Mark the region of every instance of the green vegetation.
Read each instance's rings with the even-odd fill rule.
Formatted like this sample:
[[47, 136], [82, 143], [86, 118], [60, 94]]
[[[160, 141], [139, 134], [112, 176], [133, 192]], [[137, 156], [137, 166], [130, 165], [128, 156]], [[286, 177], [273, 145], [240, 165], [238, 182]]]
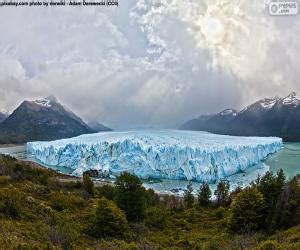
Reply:
[[263, 219], [263, 211], [265, 207], [265, 203], [263, 195], [254, 187], [248, 187], [244, 189], [244, 190], [237, 194], [230, 207], [229, 227], [235, 231], [241, 232], [245, 231], [251, 231], [256, 230], [261, 227]]
[[87, 230], [88, 234], [97, 238], [110, 238], [108, 237], [123, 238], [129, 235], [129, 226], [125, 215], [123, 211], [117, 207], [115, 203], [106, 199], [107, 198], [101, 198], [98, 203], [95, 214], [91, 219], [90, 224]]
[[216, 197], [216, 201], [217, 205], [222, 206], [226, 206], [228, 204], [229, 200], [229, 192], [230, 186], [228, 181], [220, 181], [217, 185], [217, 187], [214, 193]]
[[89, 195], [94, 196], [94, 186], [93, 182], [90, 177], [87, 173], [84, 173], [83, 176], [83, 187], [84, 189]]
[[193, 205], [194, 201], [194, 197], [192, 193], [193, 193], [193, 189], [192, 184], [190, 181], [189, 184], [188, 183], [187, 188], [184, 193], [184, 201], [185, 205], [187, 208], [191, 208]]
[[115, 184], [116, 186], [116, 193], [114, 199], [116, 203], [126, 214], [127, 219], [130, 221], [140, 221], [144, 218], [146, 201], [145, 198], [145, 190], [142, 186], [142, 182], [140, 181], [138, 177], [129, 174], [125, 172], [120, 175], [117, 179]]
[[208, 184], [206, 183], [202, 183], [202, 184], [199, 189], [198, 194], [198, 203], [200, 207], [203, 206], [208, 206], [210, 204], [211, 200], [211, 196], [212, 192], [211, 191]]
[[197, 198], [194, 197], [192, 183], [189, 184], [183, 198], [167, 195], [159, 195], [150, 190], [145, 190], [137, 177], [125, 173], [118, 177], [115, 185], [94, 186], [89, 177], [85, 176], [82, 181], [67, 177], [49, 170], [44, 169], [30, 163], [21, 162], [7, 156], [0, 156], [0, 249], [296, 249], [300, 249], [300, 175], [286, 182], [282, 170], [275, 174], [269, 173], [259, 178], [249, 187], [243, 189], [239, 188], [230, 194], [228, 182], [220, 182], [215, 193], [217, 200], [211, 200], [211, 191], [208, 185], [202, 184], [197, 193]]

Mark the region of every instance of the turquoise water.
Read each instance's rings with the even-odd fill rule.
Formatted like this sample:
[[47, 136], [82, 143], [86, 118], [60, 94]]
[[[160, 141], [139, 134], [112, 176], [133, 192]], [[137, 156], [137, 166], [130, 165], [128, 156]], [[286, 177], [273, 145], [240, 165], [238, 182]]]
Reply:
[[285, 173], [288, 178], [292, 177], [298, 174], [300, 174], [300, 143], [296, 142], [298, 143], [286, 143], [284, 144], [284, 148], [277, 153], [268, 157], [266, 161], [265, 159], [265, 164], [269, 165], [271, 171], [276, 172], [281, 168], [283, 169]]

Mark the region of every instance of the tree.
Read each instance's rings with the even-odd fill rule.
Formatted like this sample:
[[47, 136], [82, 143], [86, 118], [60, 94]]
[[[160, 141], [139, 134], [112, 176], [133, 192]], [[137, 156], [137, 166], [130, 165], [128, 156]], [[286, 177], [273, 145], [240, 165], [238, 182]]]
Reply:
[[245, 230], [250, 231], [256, 230], [260, 228], [262, 224], [263, 218], [263, 212], [265, 205], [263, 194], [259, 192], [256, 187], [248, 187], [236, 195], [230, 207], [229, 226], [234, 231], [241, 233], [245, 232]]
[[185, 205], [187, 208], [191, 208], [193, 205], [194, 201], [194, 197], [192, 193], [193, 191], [192, 182], [190, 181], [187, 186], [187, 188], [184, 193], [184, 201]]
[[275, 211], [276, 205], [280, 196], [280, 195], [284, 188], [285, 182], [285, 177], [283, 172], [282, 169], [278, 171], [276, 175], [269, 171], [257, 181], [256, 185], [258, 189], [263, 195], [265, 200], [265, 204], [266, 206], [264, 211], [265, 217], [265, 225], [268, 230], [272, 230], [277, 227], [276, 226]]
[[89, 195], [94, 196], [94, 184], [90, 177], [88, 173], [84, 173], [83, 176], [83, 187], [84, 189]]
[[300, 223], [300, 187], [299, 183], [300, 179], [299, 175], [292, 179], [285, 185], [284, 189], [281, 193], [277, 202], [274, 215], [276, 225], [276, 229], [281, 228], [286, 228]]
[[217, 186], [217, 188], [214, 193], [216, 197], [216, 199], [217, 205], [222, 206], [228, 205], [227, 204], [229, 200], [229, 192], [230, 186], [228, 181], [220, 181]]
[[212, 193], [208, 184], [206, 183], [202, 183], [202, 184], [199, 189], [198, 194], [198, 202], [199, 206], [208, 206], [210, 203], [211, 195]]
[[99, 201], [96, 210], [95, 215], [88, 229], [88, 233], [94, 237], [99, 238], [106, 238], [110, 237], [123, 238], [127, 236], [129, 232], [129, 227], [124, 212], [117, 207], [115, 203], [103, 197]]
[[145, 215], [145, 206], [146, 202], [145, 195], [145, 190], [139, 178], [124, 171], [116, 180], [116, 188], [115, 201], [119, 208], [125, 211], [128, 221], [139, 221], [143, 219]]

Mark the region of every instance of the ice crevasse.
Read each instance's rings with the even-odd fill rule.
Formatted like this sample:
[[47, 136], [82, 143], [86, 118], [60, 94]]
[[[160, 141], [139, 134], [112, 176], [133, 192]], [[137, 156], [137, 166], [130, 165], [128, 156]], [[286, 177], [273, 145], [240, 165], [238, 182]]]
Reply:
[[141, 178], [146, 179], [150, 178], [204, 181], [209, 183], [213, 183], [219, 180], [243, 171], [259, 163], [269, 155], [278, 151], [282, 148], [282, 139], [274, 137], [242, 137], [219, 135], [205, 132], [195, 131], [160, 130], [136, 130], [138, 131], [116, 132], [110, 132], [82, 135], [77, 137], [47, 142], [31, 142], [27, 143], [27, 152], [35, 157], [38, 161], [47, 166], [66, 167], [74, 170], [73, 175], [82, 175], [84, 171], [92, 169], [96, 170], [110, 172], [110, 175], [116, 176], [125, 171], [136, 175]]

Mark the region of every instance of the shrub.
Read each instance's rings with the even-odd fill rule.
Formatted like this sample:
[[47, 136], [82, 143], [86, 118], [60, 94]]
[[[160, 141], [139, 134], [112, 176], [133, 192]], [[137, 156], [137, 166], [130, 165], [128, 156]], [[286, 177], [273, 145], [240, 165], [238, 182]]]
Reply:
[[115, 201], [119, 208], [121, 208], [126, 214], [128, 221], [139, 221], [143, 219], [145, 215], [145, 207], [146, 203], [145, 196], [145, 190], [139, 178], [135, 176], [125, 172], [120, 175], [116, 180], [116, 192]]
[[149, 207], [158, 205], [160, 200], [159, 197], [159, 195], [155, 193], [153, 189], [149, 189], [145, 191], [146, 205]]
[[272, 240], [268, 240], [264, 242], [259, 245], [258, 248], [260, 250], [277, 250], [281, 249], [279, 244], [276, 241]]
[[236, 196], [233, 201], [231, 205], [230, 210], [229, 227], [233, 230], [239, 232], [244, 232], [245, 230], [250, 231], [259, 229], [262, 224], [263, 214], [263, 210], [265, 206], [264, 199], [263, 195], [254, 187], [247, 187]]
[[88, 230], [89, 234], [97, 238], [107, 238], [112, 237], [119, 238], [123, 238], [128, 235], [129, 231], [129, 227], [126, 218], [125, 214], [117, 207], [115, 203], [105, 198], [101, 198], [98, 203], [95, 215]]
[[224, 218], [225, 214], [226, 211], [224, 207], [221, 207], [217, 208], [215, 212], [215, 216], [219, 219], [220, 219]]
[[83, 207], [85, 202], [81, 197], [71, 194], [65, 194], [61, 192], [55, 192], [51, 195], [50, 202], [51, 207], [58, 211], [61, 211], [67, 209], [73, 209]]
[[9, 176], [0, 176], [0, 185], [3, 185], [8, 183], [11, 179], [11, 177]]
[[101, 198], [104, 197], [107, 199], [112, 200], [114, 200], [116, 193], [116, 188], [114, 186], [110, 185], [103, 185], [105, 186], [97, 187], [96, 190], [96, 195]]
[[20, 199], [16, 193], [8, 191], [8, 192], [4, 191], [0, 193], [0, 214], [3, 214], [4, 216], [16, 219], [20, 217], [20, 207], [19, 202], [20, 204]]
[[146, 210], [146, 214], [145, 221], [146, 226], [156, 229], [163, 229], [166, 227], [167, 219], [167, 211], [162, 208], [157, 207], [153, 207]]

